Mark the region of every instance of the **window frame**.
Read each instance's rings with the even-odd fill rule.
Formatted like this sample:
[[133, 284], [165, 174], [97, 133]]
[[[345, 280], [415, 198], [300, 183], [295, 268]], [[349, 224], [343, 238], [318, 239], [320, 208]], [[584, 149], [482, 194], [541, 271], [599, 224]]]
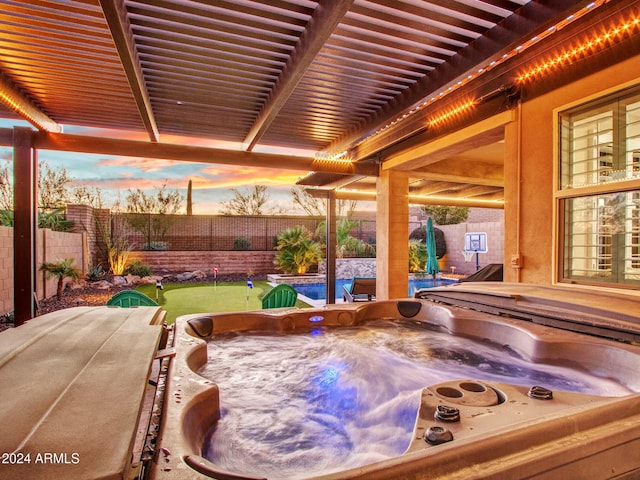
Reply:
[[[552, 284], [570, 284], [640, 290], [640, 284], [626, 283], [620, 283], [617, 279], [600, 281], [591, 279], [579, 278], [565, 276], [565, 261], [567, 257], [565, 253], [566, 227], [566, 202], [572, 199], [634, 191], [640, 192], [640, 178], [623, 179], [607, 183], [603, 182], [577, 186], [563, 186], [563, 178], [566, 174], [563, 170], [563, 147], [566, 140], [563, 136], [563, 116], [584, 111], [586, 115], [590, 113], [597, 114], [597, 110], [601, 109], [615, 101], [619, 102], [634, 95], [640, 95], [640, 78], [636, 80], [553, 109], [554, 158], [553, 187], [553, 224], [554, 232], [553, 273]], [[613, 117], [612, 144], [614, 149], [620, 148], [620, 127], [617, 123], [618, 119], [614, 113]], [[640, 248], [639, 244], [631, 242], [629, 248]]]

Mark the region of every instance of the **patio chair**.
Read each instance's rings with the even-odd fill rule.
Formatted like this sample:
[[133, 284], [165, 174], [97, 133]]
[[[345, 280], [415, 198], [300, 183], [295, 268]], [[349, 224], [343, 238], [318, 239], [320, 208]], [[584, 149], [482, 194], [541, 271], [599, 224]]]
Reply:
[[295, 306], [297, 299], [297, 292], [294, 288], [287, 284], [280, 284], [265, 294], [262, 300], [262, 309], [289, 307]]
[[123, 290], [112, 296], [107, 302], [106, 306], [113, 306], [125, 308], [144, 306], [158, 306], [158, 304], [152, 299], [140, 292], [133, 290]]
[[371, 301], [376, 296], [376, 279], [372, 278], [354, 277], [351, 283], [345, 284], [343, 287], [343, 298], [345, 301], [350, 303], [360, 301]]

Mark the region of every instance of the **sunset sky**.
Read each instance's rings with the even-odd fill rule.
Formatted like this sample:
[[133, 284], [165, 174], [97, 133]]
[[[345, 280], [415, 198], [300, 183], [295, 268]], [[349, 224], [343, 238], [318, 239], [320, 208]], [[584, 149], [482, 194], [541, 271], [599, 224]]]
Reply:
[[[258, 184], [267, 184], [270, 201], [266, 208], [282, 208], [291, 213], [292, 207], [290, 189], [306, 172], [276, 169], [209, 164], [90, 154], [80, 154], [65, 152], [39, 150], [39, 160], [46, 161], [51, 168], [64, 167], [77, 184], [101, 188], [103, 200], [109, 205], [118, 198], [118, 191], [123, 202], [128, 190], [138, 188], [151, 192], [166, 181], [169, 189], [177, 189], [185, 198], [189, 179], [193, 180], [193, 214], [214, 214], [219, 213], [221, 202], [232, 198], [231, 188], [237, 188], [245, 193]], [[240, 149], [237, 145], [216, 143], [206, 140], [180, 139], [163, 136], [160, 141], [171, 143], [186, 143], [193, 145], [223, 148]], [[0, 128], [10, 128], [14, 126], [31, 126], [26, 122], [0, 119]], [[0, 160], [12, 160], [12, 148], [0, 147]], [[76, 134], [87, 134], [88, 129], [65, 126], [65, 133]], [[130, 134], [126, 138], [145, 141], [145, 136]], [[278, 151], [282, 153], [313, 155], [313, 152]], [[94, 130], [89, 134], [98, 136], [102, 133], [98, 130]]]

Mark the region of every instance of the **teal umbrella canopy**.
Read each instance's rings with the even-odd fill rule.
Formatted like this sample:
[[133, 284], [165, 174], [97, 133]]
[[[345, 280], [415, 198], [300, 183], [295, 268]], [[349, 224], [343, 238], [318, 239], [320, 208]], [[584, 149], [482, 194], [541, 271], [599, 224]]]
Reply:
[[427, 221], [426, 230], [426, 245], [428, 254], [428, 258], [426, 266], [426, 272], [434, 276], [434, 287], [435, 285], [435, 275], [440, 272], [440, 268], [437, 259], [436, 252], [436, 248], [435, 233], [431, 217], [429, 217]]

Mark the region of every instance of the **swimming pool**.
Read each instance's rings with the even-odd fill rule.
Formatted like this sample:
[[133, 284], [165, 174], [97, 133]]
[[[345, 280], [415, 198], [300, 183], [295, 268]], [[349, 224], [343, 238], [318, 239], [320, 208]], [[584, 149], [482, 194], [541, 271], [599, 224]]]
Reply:
[[[314, 284], [292, 284], [291, 286], [297, 291], [299, 295], [303, 295], [313, 300], [326, 300], [326, 288], [325, 283], [316, 283]], [[408, 296], [413, 296], [414, 290], [417, 289], [433, 287], [433, 279], [429, 278], [423, 279], [413, 279], [409, 280]], [[351, 282], [351, 279], [336, 279], [336, 299], [343, 297], [343, 286]], [[436, 286], [443, 286], [458, 282], [453, 279], [439, 278], [436, 282]]]

